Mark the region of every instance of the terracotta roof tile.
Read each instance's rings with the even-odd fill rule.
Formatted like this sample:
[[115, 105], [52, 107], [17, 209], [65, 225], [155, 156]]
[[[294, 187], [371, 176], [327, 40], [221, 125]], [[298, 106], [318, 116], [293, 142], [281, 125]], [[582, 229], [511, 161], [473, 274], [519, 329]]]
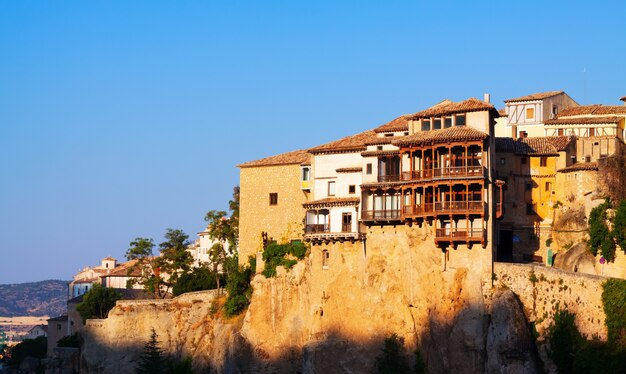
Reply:
[[574, 139], [564, 136], [560, 136], [558, 137], [533, 137], [517, 139], [517, 140], [510, 138], [501, 138], [499, 137], [495, 139], [497, 153], [514, 153], [520, 155], [540, 156], [557, 155], [559, 151], [563, 151]]
[[498, 109], [498, 114], [501, 116], [499, 117], [504, 117], [508, 116], [506, 112], [506, 108], [500, 108], [502, 109]]
[[102, 276], [103, 277], [126, 277], [131, 276], [136, 277], [141, 276], [141, 269], [137, 268], [133, 269], [130, 275], [128, 273], [129, 269], [131, 269], [133, 265], [137, 264], [137, 260], [131, 260], [116, 267], [109, 273]]
[[366, 142], [372, 141], [376, 138], [376, 134], [373, 130], [370, 130], [354, 135], [342, 138], [310, 149], [309, 152], [313, 154], [326, 153], [335, 153], [355, 151], [361, 151], [366, 149]]
[[582, 163], [577, 163], [562, 169], [557, 170], [557, 172], [567, 173], [572, 172], [578, 171], [593, 170], [598, 170], [598, 163], [596, 162], [586, 162]]
[[404, 131], [408, 131], [408, 122], [413, 115], [407, 114], [408, 115], [403, 115], [388, 122], [374, 129], [375, 133], [391, 132]]
[[272, 156], [258, 160], [252, 161], [237, 165], [240, 168], [254, 167], [271, 166], [285, 165], [298, 164], [310, 164], [311, 160], [311, 156], [307, 150], [299, 150]]
[[606, 106], [597, 104], [593, 105], [578, 106], [564, 109], [558, 114], [557, 118], [572, 116], [587, 115], [595, 115], [600, 116], [605, 115], [626, 114], [626, 106]]
[[540, 100], [558, 95], [559, 94], [564, 93], [564, 91], [560, 90], [562, 91], [552, 91], [548, 92], [536, 93], [515, 98], [504, 100], [505, 103], [512, 102], [531, 101]]
[[599, 117], [585, 117], [563, 118], [552, 119], [544, 121], [545, 125], [565, 125], [596, 124], [616, 124], [625, 119], [623, 117], [611, 116], [603, 116]]
[[319, 200], [307, 202], [303, 204], [303, 207], [307, 209], [312, 208], [328, 207], [341, 206], [358, 205], [360, 200], [357, 196], [353, 198], [327, 198]]
[[430, 143], [435, 143], [449, 141], [474, 140], [480, 140], [485, 139], [489, 136], [487, 134], [471, 127], [463, 126], [453, 127], [442, 129], [427, 131], [422, 131], [396, 140], [393, 144], [398, 145], [408, 145]]
[[365, 157], [384, 156], [393, 156], [398, 155], [400, 154], [400, 150], [379, 150], [375, 151], [366, 151], [361, 153], [361, 156]]
[[339, 173], [349, 173], [362, 172], [362, 167], [351, 167], [347, 168], [340, 168], [336, 169], [336, 172]]
[[476, 111], [491, 110], [495, 111], [495, 107], [492, 105], [475, 98], [470, 98], [460, 102], [453, 102], [447, 99], [425, 110], [421, 111], [409, 116], [410, 119], [426, 118], [453, 114]]

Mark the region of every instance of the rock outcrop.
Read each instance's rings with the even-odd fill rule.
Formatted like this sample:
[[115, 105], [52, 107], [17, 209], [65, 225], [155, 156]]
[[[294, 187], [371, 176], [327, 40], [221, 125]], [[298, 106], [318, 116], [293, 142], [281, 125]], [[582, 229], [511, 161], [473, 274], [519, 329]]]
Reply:
[[596, 259], [589, 251], [586, 243], [580, 242], [567, 250], [561, 251], [555, 256], [554, 267], [565, 270], [574, 272], [578, 272], [596, 275], [595, 265]]

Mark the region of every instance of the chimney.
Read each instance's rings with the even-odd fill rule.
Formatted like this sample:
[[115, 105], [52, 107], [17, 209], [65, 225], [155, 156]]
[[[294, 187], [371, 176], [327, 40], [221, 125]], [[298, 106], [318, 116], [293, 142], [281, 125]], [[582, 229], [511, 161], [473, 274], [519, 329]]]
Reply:
[[484, 102], [488, 104], [490, 104], [490, 94], [488, 93], [484, 93]]
[[626, 96], [624, 96], [619, 99], [619, 100], [624, 102], [625, 107], [626, 105]]

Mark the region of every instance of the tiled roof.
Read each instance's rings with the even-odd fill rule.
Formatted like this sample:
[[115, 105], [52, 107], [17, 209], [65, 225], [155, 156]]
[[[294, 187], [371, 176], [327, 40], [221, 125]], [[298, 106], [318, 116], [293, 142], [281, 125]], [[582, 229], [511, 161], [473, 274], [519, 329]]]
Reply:
[[252, 161], [237, 165], [240, 168], [254, 167], [271, 166], [285, 165], [298, 164], [310, 164], [311, 155], [309, 154], [307, 150], [299, 150], [272, 156], [258, 160]]
[[600, 117], [585, 117], [563, 118], [551, 119], [545, 121], [545, 125], [570, 125], [599, 124], [616, 124], [625, 119], [623, 117], [609, 116], [604, 116]]
[[376, 138], [376, 134], [373, 130], [370, 130], [354, 135], [342, 138], [310, 149], [309, 152], [313, 154], [326, 153], [337, 153], [355, 151], [361, 151], [366, 149], [366, 143]]
[[328, 207], [343, 206], [358, 205], [360, 200], [357, 196], [353, 198], [327, 198], [319, 200], [307, 202], [303, 204], [303, 207], [307, 209], [314, 208]]
[[336, 169], [336, 172], [339, 173], [349, 173], [362, 172], [362, 167], [352, 167], [348, 168], [340, 168]]
[[506, 112], [506, 108], [500, 108], [502, 109], [498, 109], [498, 114], [501, 116], [499, 117], [504, 117], [508, 116]]
[[403, 185], [409, 184], [413, 182], [410, 181], [396, 181], [392, 182], [381, 182], [365, 183], [361, 185], [362, 190], [363, 189], [368, 188], [366, 189], [385, 188], [399, 188]]
[[421, 111], [409, 116], [410, 119], [426, 118], [453, 114], [478, 111], [491, 110], [495, 111], [495, 107], [492, 105], [475, 98], [470, 98], [460, 102], [453, 102], [447, 99], [425, 110]]
[[68, 318], [68, 316], [66, 315], [61, 315], [63, 316], [59, 316], [48, 319], [47, 321], [58, 322], [67, 322]]
[[391, 144], [392, 141], [398, 138], [399, 137], [376, 137], [376, 138], [366, 142], [365, 143], [366, 146], [371, 145], [382, 145]]
[[557, 170], [557, 172], [567, 173], [572, 172], [579, 171], [594, 170], [598, 170], [598, 166], [597, 162], [586, 162], [582, 163], [577, 163], [562, 169]]
[[368, 157], [387, 156], [393, 156], [398, 155], [400, 154], [400, 150], [378, 150], [376, 151], [366, 151], [361, 153], [362, 158], [363, 157]]
[[109, 273], [102, 276], [103, 277], [137, 277], [141, 276], [141, 269], [137, 268], [132, 269], [131, 274], [128, 274], [128, 271], [136, 264], [137, 260], [131, 260], [116, 267]]
[[408, 131], [408, 122], [413, 115], [406, 114], [408, 115], [403, 115], [388, 122], [374, 129], [375, 133], [391, 132], [404, 131]]
[[481, 140], [487, 138], [487, 134], [473, 128], [465, 126], [457, 126], [448, 128], [428, 131], [422, 131], [396, 140], [393, 144], [398, 145], [409, 145], [429, 143], [434, 143], [450, 141], [477, 140]]
[[626, 114], [626, 106], [606, 106], [597, 104], [593, 105], [578, 106], [564, 109], [558, 114], [557, 118], [572, 116], [587, 115], [593, 115], [600, 116], [605, 115]]
[[508, 137], [502, 138], [499, 137], [495, 139], [497, 153], [514, 153], [520, 155], [543, 156], [552, 155], [558, 155], [558, 151], [563, 151], [570, 143], [574, 139], [564, 136], [560, 136], [558, 137], [536, 137], [522, 138], [516, 140]]
[[555, 96], [564, 92], [565, 91], [549, 91], [551, 92], [533, 93], [535, 94], [526, 95], [524, 96], [511, 99], [504, 100], [505, 103], [512, 102], [531, 101], [540, 100], [554, 96]]

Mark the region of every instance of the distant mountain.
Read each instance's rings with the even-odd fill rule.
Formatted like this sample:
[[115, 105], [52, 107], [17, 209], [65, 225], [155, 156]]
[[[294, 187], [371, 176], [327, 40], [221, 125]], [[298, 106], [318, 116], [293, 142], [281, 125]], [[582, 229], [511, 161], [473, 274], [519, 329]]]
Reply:
[[51, 317], [59, 316], [67, 311], [67, 298], [68, 290], [67, 281], [55, 280], [40, 281], [40, 282], [0, 285], [0, 316], [6, 317], [23, 316], [43, 316], [47, 315]]

